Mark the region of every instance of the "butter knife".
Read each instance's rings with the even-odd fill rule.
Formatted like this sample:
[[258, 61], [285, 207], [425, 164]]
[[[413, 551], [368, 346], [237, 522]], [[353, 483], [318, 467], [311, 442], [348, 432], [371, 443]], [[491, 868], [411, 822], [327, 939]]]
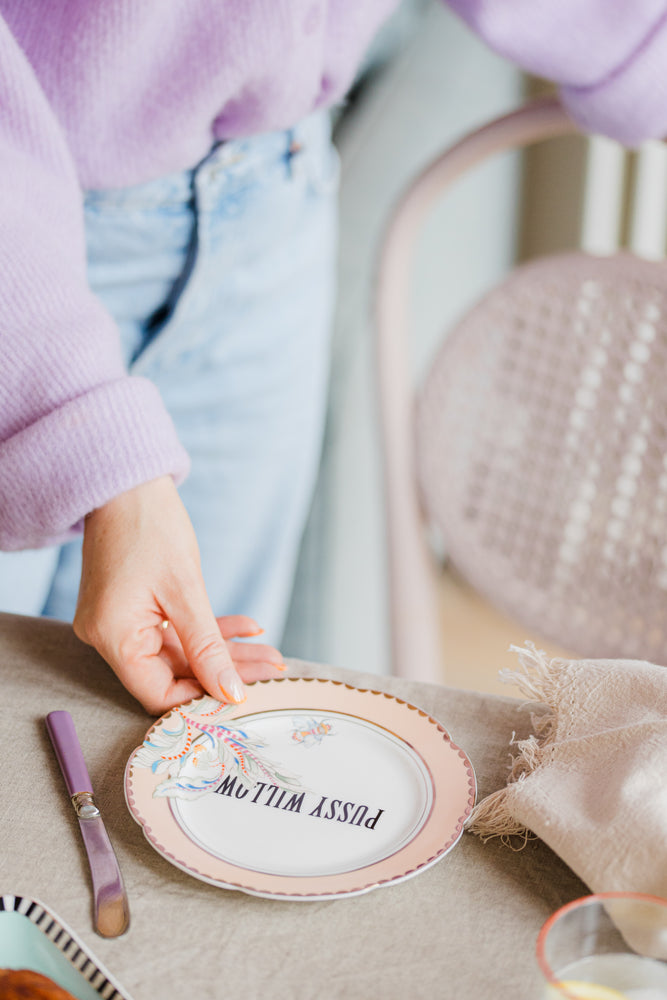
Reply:
[[94, 799], [92, 786], [71, 715], [66, 711], [53, 711], [46, 716], [46, 726], [73, 805], [77, 815], [91, 871], [94, 897], [94, 922], [97, 933], [104, 937], [116, 937], [124, 933], [129, 925], [129, 907], [122, 878], [116, 857], [99, 810]]

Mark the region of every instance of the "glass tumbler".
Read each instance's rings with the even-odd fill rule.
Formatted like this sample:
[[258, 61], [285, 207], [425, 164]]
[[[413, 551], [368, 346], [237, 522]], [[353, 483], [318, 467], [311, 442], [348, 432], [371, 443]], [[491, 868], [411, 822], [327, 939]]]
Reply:
[[562, 907], [547, 920], [540, 932], [537, 944], [537, 959], [544, 978], [543, 1000], [667, 1000], [667, 900], [644, 894], [620, 892], [598, 894], [580, 898]]

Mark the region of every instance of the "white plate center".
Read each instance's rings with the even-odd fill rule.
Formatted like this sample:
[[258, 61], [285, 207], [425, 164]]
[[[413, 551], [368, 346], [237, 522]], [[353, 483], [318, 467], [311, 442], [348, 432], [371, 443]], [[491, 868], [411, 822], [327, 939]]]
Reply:
[[249, 790], [230, 768], [214, 791], [194, 800], [171, 799], [173, 816], [191, 840], [216, 857], [244, 869], [281, 876], [312, 877], [338, 874], [372, 865], [397, 852], [415, 837], [427, 820], [433, 804], [433, 782], [424, 761], [405, 741], [380, 726], [350, 715], [296, 709], [262, 713], [227, 723], [264, 744], [257, 752], [283, 774], [290, 774], [295, 780], [290, 786], [258, 781]]

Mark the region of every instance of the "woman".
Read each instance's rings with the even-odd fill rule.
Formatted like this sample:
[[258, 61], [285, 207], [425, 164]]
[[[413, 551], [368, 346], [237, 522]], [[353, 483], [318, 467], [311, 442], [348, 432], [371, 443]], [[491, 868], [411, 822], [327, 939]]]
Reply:
[[[282, 664], [275, 648], [226, 643], [235, 634], [255, 634], [264, 622], [271, 643], [280, 637], [298, 546], [317, 467], [325, 400], [334, 257], [336, 165], [325, 110], [343, 98], [372, 35], [394, 6], [393, 0], [227, 0], [0, 0], [0, 226], [0, 337], [0, 548], [13, 553], [0, 562], [0, 607], [72, 618], [78, 637], [94, 645], [148, 711], [158, 712], [202, 692], [242, 701], [244, 680], [273, 676]], [[665, 3], [586, 0], [452, 0], [452, 6], [497, 49], [532, 71], [560, 82], [563, 101], [580, 124], [631, 143], [667, 132]], [[243, 612], [244, 618], [215, 618], [230, 610]]]

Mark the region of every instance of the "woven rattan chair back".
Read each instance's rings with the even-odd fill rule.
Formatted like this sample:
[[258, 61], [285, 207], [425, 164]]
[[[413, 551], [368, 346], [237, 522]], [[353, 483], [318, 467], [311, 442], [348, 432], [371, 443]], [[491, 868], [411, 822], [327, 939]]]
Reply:
[[385, 467], [394, 672], [404, 676], [442, 680], [434, 590], [437, 574], [425, 538], [428, 524], [437, 527], [446, 553], [463, 577], [492, 603], [529, 629], [582, 656], [644, 658], [667, 664], [667, 266], [622, 253], [611, 257], [595, 257], [579, 252], [536, 260], [519, 268], [481, 301], [444, 339], [423, 385], [415, 391], [410, 383], [407, 343], [410, 272], [415, 243], [429, 208], [459, 175], [491, 153], [575, 130], [555, 100], [539, 101], [482, 129], [445, 153], [416, 180], [398, 207], [385, 242], [378, 283], [378, 360]]

